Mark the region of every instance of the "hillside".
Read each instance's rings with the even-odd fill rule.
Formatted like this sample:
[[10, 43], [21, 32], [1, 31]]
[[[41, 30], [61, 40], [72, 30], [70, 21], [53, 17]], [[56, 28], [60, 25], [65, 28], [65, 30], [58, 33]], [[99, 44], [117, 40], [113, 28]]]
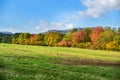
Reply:
[[[46, 32], [43, 33], [55, 32], [60, 32], [61, 34], [65, 34], [71, 31], [73, 29], [69, 29], [65, 30], [49, 30]], [[82, 28], [76, 28], [78, 31], [84, 29]]]
[[11, 32], [7, 32], [1, 31], [0, 33], [5, 34], [14, 34]]

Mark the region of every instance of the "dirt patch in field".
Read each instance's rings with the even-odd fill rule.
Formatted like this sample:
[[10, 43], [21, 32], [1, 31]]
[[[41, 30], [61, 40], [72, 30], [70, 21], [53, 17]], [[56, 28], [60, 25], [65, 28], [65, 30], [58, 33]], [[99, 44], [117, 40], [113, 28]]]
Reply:
[[106, 66], [111, 67], [120, 67], [120, 61], [117, 62], [113, 61], [105, 61], [101, 60], [87, 59], [60, 59], [62, 60], [58, 60], [61, 62], [57, 62], [54, 64], [67, 65], [80, 66], [81, 65], [94, 66], [105, 66], [108, 67]]

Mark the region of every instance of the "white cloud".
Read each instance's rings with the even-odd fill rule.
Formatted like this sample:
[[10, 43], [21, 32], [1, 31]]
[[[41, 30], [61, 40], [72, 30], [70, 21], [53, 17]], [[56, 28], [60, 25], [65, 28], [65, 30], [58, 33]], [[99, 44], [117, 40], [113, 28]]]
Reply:
[[71, 22], [70, 24], [66, 24], [66, 28], [70, 29], [74, 28], [74, 26]]
[[35, 29], [38, 30], [40, 29], [40, 26], [36, 26]]
[[49, 25], [46, 21], [42, 20], [40, 20], [39, 24], [36, 26], [32, 28], [36, 31], [38, 31], [43, 32], [48, 30], [49, 26]]
[[106, 13], [110, 11], [116, 10], [120, 10], [120, 0], [82, 0], [83, 6], [84, 4], [87, 8], [87, 10], [85, 11], [79, 11], [79, 14], [82, 15], [87, 15], [92, 16], [96, 18], [97, 18]]
[[50, 26], [55, 29], [60, 29], [64, 27], [64, 24], [60, 22], [52, 22], [51, 21]]
[[30, 25], [34, 24], [35, 20], [32, 20], [27, 23]]
[[60, 30], [71, 29], [75, 27], [72, 23], [68, 23], [56, 22], [47, 22], [43, 20], [40, 20], [40, 22], [37, 26], [33, 27], [33, 29], [40, 32], [44, 32], [50, 30]]

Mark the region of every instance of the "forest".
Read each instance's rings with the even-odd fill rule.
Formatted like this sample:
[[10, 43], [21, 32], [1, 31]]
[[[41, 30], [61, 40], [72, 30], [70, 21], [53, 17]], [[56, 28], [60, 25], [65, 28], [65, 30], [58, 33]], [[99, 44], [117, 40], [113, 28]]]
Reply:
[[105, 50], [120, 51], [120, 28], [114, 28], [108, 27], [96, 26], [98, 27], [94, 27], [90, 28], [92, 27], [83, 28], [80, 30], [79, 30], [76, 28], [74, 28], [69, 32], [65, 34], [63, 34], [59, 32], [55, 32], [41, 33], [37, 34], [23, 33], [6, 34], [4, 34], [0, 33], [0, 43], [8, 43], [13, 44], [30, 45], [47, 46], [65, 47], [75, 47], [89, 49], [101, 50]]

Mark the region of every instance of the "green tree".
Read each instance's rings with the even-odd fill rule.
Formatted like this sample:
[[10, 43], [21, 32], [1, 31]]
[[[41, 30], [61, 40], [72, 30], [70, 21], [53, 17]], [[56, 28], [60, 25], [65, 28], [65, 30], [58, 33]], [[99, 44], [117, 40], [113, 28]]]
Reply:
[[90, 36], [92, 31], [92, 28], [86, 28], [82, 29], [86, 32], [86, 40], [87, 42], [91, 42]]
[[39, 45], [44, 46], [45, 46], [45, 39], [44, 41], [45, 34], [40, 33], [39, 35], [38, 33], [38, 37]]
[[1, 32], [0, 34], [0, 44], [2, 41], [2, 37], [4, 36]]
[[63, 38], [63, 40], [70, 41], [72, 40], [72, 34], [74, 33], [71, 32], [69, 32], [65, 34]]
[[38, 33], [39, 39], [40, 41], [44, 41], [45, 34], [40, 33], [39, 35]]
[[112, 30], [105, 30], [105, 31], [101, 33], [98, 40], [100, 41], [98, 42], [109, 42], [113, 41], [114, 36], [116, 36], [116, 33]]
[[29, 44], [29, 41], [30, 33], [21, 33], [18, 38], [18, 43], [21, 44]]
[[11, 36], [6, 34], [6, 36], [5, 34], [2, 38], [2, 43], [12, 43], [12, 37]]
[[12, 42], [14, 44], [18, 44], [19, 42], [18, 43], [18, 38], [21, 33], [16, 33], [13, 35]]
[[76, 28], [74, 28], [70, 31], [73, 33], [78, 31], [78, 29]]
[[118, 42], [120, 46], [120, 35], [116, 35], [113, 39], [113, 40]]
[[77, 32], [78, 31], [77, 28], [73, 28], [71, 31], [65, 34], [62, 40], [65, 41], [72, 41], [72, 37], [73, 33]]
[[120, 26], [118, 29], [118, 34], [120, 34]]

